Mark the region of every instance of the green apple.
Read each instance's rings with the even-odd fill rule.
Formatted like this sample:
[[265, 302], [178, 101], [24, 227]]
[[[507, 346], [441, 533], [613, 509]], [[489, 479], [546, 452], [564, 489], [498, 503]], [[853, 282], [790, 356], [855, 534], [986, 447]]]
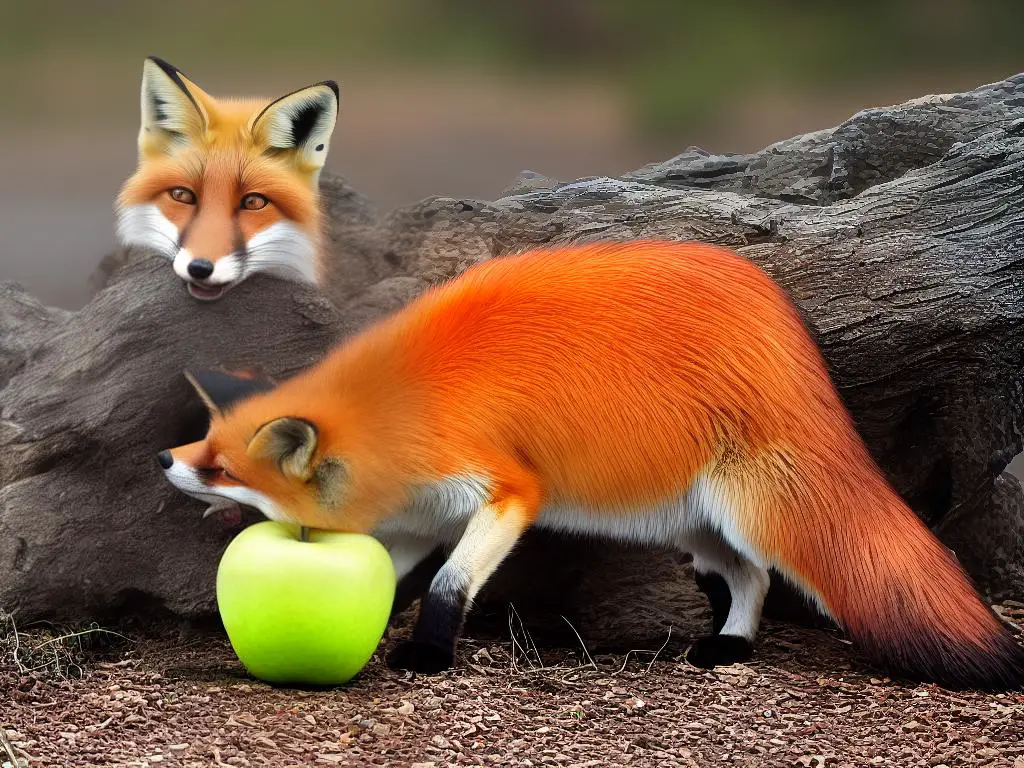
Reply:
[[348, 681], [366, 665], [382, 638], [393, 604], [396, 578], [390, 555], [376, 539], [367, 535], [309, 530], [307, 540], [301, 539], [300, 527], [264, 520], [245, 529], [233, 539], [222, 556], [217, 575], [216, 590], [219, 612], [235, 653], [252, 676], [274, 684], [339, 685]]

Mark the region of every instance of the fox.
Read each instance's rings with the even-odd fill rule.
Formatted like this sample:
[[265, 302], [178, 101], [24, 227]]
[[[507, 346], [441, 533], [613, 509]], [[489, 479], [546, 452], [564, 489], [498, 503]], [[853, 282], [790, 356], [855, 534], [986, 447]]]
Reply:
[[200, 371], [189, 375], [211, 413], [204, 439], [157, 453], [165, 477], [175, 488], [208, 502], [252, 506], [269, 519], [304, 528], [341, 530], [376, 536], [389, 551], [400, 581], [439, 547], [446, 558], [422, 595], [412, 635], [385, 654], [390, 668], [432, 675], [452, 667], [464, 619], [479, 591], [529, 528], [678, 550], [692, 556], [695, 579], [710, 601], [712, 632], [693, 639], [684, 660], [705, 670], [751, 659], [771, 572], [778, 573], [849, 636], [873, 664], [896, 676], [958, 688], [1017, 690], [1024, 684], [1024, 650], [980, 596], [952, 554], [898, 495], [872, 458], [830, 378], [826, 362], [796, 304], [759, 266], [730, 249], [705, 243], [641, 240], [539, 248], [483, 261], [338, 343], [317, 363], [276, 383]]
[[336, 81], [328, 80], [294, 91], [273, 101], [262, 99], [214, 99], [174, 66], [153, 55], [144, 60], [141, 93], [141, 122], [136, 169], [121, 187], [115, 203], [117, 237], [121, 244], [148, 250], [168, 260], [194, 300], [214, 301], [255, 273], [265, 273], [300, 283], [320, 285], [324, 279], [322, 216], [319, 183], [338, 114], [340, 89]]

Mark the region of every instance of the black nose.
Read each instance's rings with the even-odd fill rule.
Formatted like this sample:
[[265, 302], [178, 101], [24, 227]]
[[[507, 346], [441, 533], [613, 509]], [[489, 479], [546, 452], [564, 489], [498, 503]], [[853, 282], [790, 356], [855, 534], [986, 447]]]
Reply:
[[161, 467], [165, 470], [169, 469], [173, 465], [174, 461], [170, 452], [166, 450], [159, 452], [156, 458]]
[[204, 259], [197, 259], [190, 262], [187, 268], [188, 274], [192, 277], [198, 279], [206, 279], [214, 272], [214, 265], [211, 261]]

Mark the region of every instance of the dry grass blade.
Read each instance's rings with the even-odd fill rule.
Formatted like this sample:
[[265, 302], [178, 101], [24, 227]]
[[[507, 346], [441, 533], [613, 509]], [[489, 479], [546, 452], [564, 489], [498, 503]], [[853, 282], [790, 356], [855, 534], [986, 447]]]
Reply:
[[[512, 645], [512, 651], [510, 656], [512, 670], [519, 673], [544, 669], [543, 661], [530, 633], [526, 628], [514, 606], [509, 604], [509, 629]], [[518, 660], [520, 653], [529, 665], [529, 670], [519, 669]], [[525, 647], [517, 638], [517, 632], [522, 635], [526, 643]], [[536, 659], [536, 664], [531, 657], [531, 652]]]
[[573, 632], [581, 646], [584, 656], [587, 661], [589, 666], [596, 670], [598, 668], [579, 633], [569, 620], [564, 615], [560, 617], [563, 619]]
[[670, 625], [665, 641], [659, 649], [655, 653], [648, 665], [645, 671], [645, 674], [649, 673], [657, 659], [670, 642], [672, 633], [672, 626]]

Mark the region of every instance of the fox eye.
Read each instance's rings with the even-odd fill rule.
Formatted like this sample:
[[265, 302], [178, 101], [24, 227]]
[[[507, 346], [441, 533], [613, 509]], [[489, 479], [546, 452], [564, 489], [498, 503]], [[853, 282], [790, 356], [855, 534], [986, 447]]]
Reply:
[[194, 205], [196, 202], [196, 196], [194, 192], [187, 188], [183, 187], [174, 187], [169, 190], [170, 197], [177, 202], [189, 205]]
[[268, 198], [261, 194], [257, 193], [249, 193], [242, 198], [240, 206], [244, 210], [255, 211], [264, 208], [269, 202]]
[[238, 478], [232, 474], [226, 469], [221, 468], [220, 471], [223, 476], [227, 479], [236, 482], [240, 482]]

